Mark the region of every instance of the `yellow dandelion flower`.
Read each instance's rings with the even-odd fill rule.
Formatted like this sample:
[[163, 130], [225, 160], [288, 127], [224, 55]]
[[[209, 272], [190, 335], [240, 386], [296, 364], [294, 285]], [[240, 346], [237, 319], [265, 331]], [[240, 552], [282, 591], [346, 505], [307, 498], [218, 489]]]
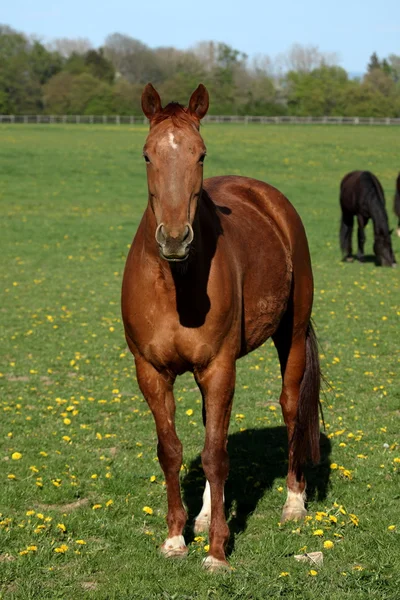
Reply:
[[150, 478], [150, 482], [155, 482], [156, 480], [156, 476], [154, 475], [153, 474]]
[[268, 407], [270, 411], [276, 411], [277, 409], [275, 406], [271, 405]]
[[322, 529], [318, 529], [313, 531], [313, 535], [316, 536], [322, 537], [324, 535], [324, 531]]
[[27, 546], [27, 550], [31, 552], [36, 552], [37, 550], [37, 546], [35, 545], [29, 545], [31, 546]]
[[396, 525], [389, 525], [388, 528], [389, 531], [394, 531], [396, 529]]
[[33, 510], [29, 510], [27, 511], [26, 512], [26, 516], [31, 516], [35, 515], [35, 511]]
[[193, 415], [193, 411], [194, 413], [193, 409], [190, 409], [186, 410], [186, 415], [190, 416]]
[[334, 547], [334, 543], [332, 541], [328, 540], [326, 540], [323, 545], [325, 549], [332, 549]]
[[145, 506], [144, 505], [143, 509], [142, 509], [145, 514], [152, 515], [153, 513], [153, 509], [151, 507]]
[[359, 521], [358, 517], [354, 514], [349, 514], [351, 521], [355, 526], [357, 526], [359, 525]]
[[54, 551], [54, 552], [63, 554], [68, 551], [68, 545], [64, 544], [63, 544], [60, 546], [55, 548]]
[[204, 551], [207, 552], [209, 551], [210, 547], [208, 544], [204, 546]]
[[70, 425], [71, 423], [71, 419], [67, 418], [63, 418], [65, 419], [63, 421], [65, 425]]
[[290, 575], [289, 572], [281, 572], [279, 576], [280, 578], [289, 576]]
[[98, 477], [98, 475], [96, 474], [92, 474], [91, 477], [91, 479], [97, 479]]
[[330, 466], [331, 469], [333, 470], [338, 469], [338, 467], [337, 463], [332, 463]]
[[11, 456], [11, 459], [14, 460], [20, 460], [22, 457], [22, 453], [18, 452], [14, 452]]
[[81, 545], [86, 545], [86, 542], [84, 540], [80, 539], [79, 540], [75, 540], [75, 543]]
[[15, 480], [16, 478], [15, 474], [11, 474], [13, 473], [9, 474], [8, 473], [7, 478], [11, 480]]
[[114, 501], [111, 499], [109, 499], [105, 504], [106, 507], [108, 507], [112, 505], [113, 505]]
[[71, 440], [72, 439], [68, 436], [66, 435], [61, 438], [66, 442], [70, 442]]
[[111, 472], [107, 472], [105, 476], [107, 478], [111, 478], [112, 476]]
[[332, 515], [329, 515], [329, 520], [334, 523], [337, 523], [338, 520], [336, 516]]
[[61, 530], [62, 532], [66, 532], [66, 526], [62, 523], [58, 523], [57, 526], [57, 528]]
[[30, 552], [29, 551], [25, 549], [26, 550], [19, 551], [19, 555], [24, 556], [22, 555], [26, 555]]
[[311, 576], [313, 576], [313, 577], [318, 575], [318, 571], [317, 571], [313, 569], [311, 569], [308, 574]]
[[95, 504], [92, 506], [92, 510], [97, 510], [103, 507], [102, 506], [101, 504]]

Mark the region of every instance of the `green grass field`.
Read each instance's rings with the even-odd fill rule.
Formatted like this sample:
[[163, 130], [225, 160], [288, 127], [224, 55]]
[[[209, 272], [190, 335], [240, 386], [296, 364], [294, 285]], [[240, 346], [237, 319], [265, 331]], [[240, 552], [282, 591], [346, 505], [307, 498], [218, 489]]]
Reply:
[[[278, 524], [285, 497], [286, 439], [279, 405], [280, 381], [278, 361], [270, 342], [238, 363], [238, 378], [230, 432], [231, 473], [226, 492], [231, 529], [230, 558], [232, 573], [213, 576], [200, 568], [208, 543], [206, 536], [194, 538], [188, 527], [189, 557], [182, 561], [167, 561], [157, 553], [165, 535], [166, 494], [163, 475], [156, 459], [156, 437], [152, 417], [138, 389], [132, 359], [125, 345], [119, 305], [121, 280], [126, 254], [147, 201], [145, 170], [141, 153], [146, 127], [70, 126], [12, 126], [0, 127], [1, 292], [0, 323], [1, 362], [0, 547], [0, 598], [21, 599], [249, 599], [281, 598], [345, 600], [372, 598], [392, 600], [400, 598], [400, 466], [399, 409], [400, 269], [377, 268], [373, 262], [342, 264], [338, 243], [338, 186], [343, 174], [356, 168], [373, 170], [385, 188], [391, 226], [395, 226], [392, 204], [398, 161], [399, 128], [384, 127], [253, 126], [211, 125], [202, 128], [208, 151], [204, 175], [240, 174], [266, 180], [287, 195], [302, 216], [309, 238], [315, 277], [314, 317], [320, 344], [321, 364], [328, 384], [322, 398], [326, 423], [320, 467], [309, 470], [309, 517], [305, 523]], [[177, 429], [184, 446], [182, 483], [191, 518], [199, 507], [203, 481], [199, 456], [203, 441], [200, 395], [190, 374], [176, 383]], [[293, 555], [306, 551], [324, 553], [323, 567], [296, 562]], [[372, 253], [372, 229], [368, 225], [366, 252]], [[394, 251], [400, 261], [400, 238], [393, 238]]]

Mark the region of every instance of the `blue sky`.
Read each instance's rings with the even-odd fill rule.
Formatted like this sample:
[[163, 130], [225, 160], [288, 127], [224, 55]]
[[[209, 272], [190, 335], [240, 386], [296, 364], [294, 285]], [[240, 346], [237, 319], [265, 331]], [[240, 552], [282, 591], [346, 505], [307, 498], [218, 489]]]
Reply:
[[261, 0], [238, 1], [234, 0], [211, 0], [180, 2], [169, 0], [115, 0], [111, 2], [88, 0], [50, 1], [13, 0], [12, 2], [4, 2], [0, 14], [1, 22], [26, 33], [36, 34], [45, 41], [58, 37], [88, 37], [95, 46], [100, 46], [108, 34], [117, 32], [127, 34], [153, 47], [160, 46], [172, 46], [185, 49], [200, 41], [209, 40], [225, 42], [248, 55], [267, 54], [273, 57], [289, 48], [294, 43], [317, 45], [321, 51], [338, 53], [341, 65], [350, 72], [363, 72], [372, 52], [376, 51], [381, 58], [391, 53], [400, 54], [400, 0], [346, 0], [337, 0], [331, 3], [314, 0], [290, 0], [269, 2]]

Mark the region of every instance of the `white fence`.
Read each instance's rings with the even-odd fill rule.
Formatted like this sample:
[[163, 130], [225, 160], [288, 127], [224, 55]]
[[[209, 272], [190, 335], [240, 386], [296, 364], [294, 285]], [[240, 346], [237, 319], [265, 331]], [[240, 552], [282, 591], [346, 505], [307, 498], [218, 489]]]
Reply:
[[[400, 125], [400, 118], [353, 117], [328, 116], [324, 117], [271, 116], [257, 116], [207, 115], [202, 121], [206, 123], [242, 123], [247, 124], [251, 123], [272, 124], [330, 124], [353, 125]], [[59, 123], [64, 124], [112, 124], [116, 125], [125, 124], [147, 124], [147, 119], [140, 116], [120, 116], [116, 115], [110, 116], [78, 115], [0, 115], [0, 123], [51, 124]]]

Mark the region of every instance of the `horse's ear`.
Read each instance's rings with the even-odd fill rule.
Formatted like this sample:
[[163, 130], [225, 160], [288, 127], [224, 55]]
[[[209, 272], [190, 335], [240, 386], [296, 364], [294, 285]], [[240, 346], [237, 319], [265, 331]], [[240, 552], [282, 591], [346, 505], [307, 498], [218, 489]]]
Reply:
[[190, 114], [194, 116], [200, 121], [206, 114], [208, 110], [209, 104], [209, 96], [208, 92], [206, 88], [203, 84], [199, 84], [197, 88], [192, 94], [189, 102], [188, 109]]
[[141, 103], [143, 112], [150, 122], [162, 109], [161, 101], [160, 97], [158, 93], [151, 83], [148, 83], [145, 87], [142, 94]]

